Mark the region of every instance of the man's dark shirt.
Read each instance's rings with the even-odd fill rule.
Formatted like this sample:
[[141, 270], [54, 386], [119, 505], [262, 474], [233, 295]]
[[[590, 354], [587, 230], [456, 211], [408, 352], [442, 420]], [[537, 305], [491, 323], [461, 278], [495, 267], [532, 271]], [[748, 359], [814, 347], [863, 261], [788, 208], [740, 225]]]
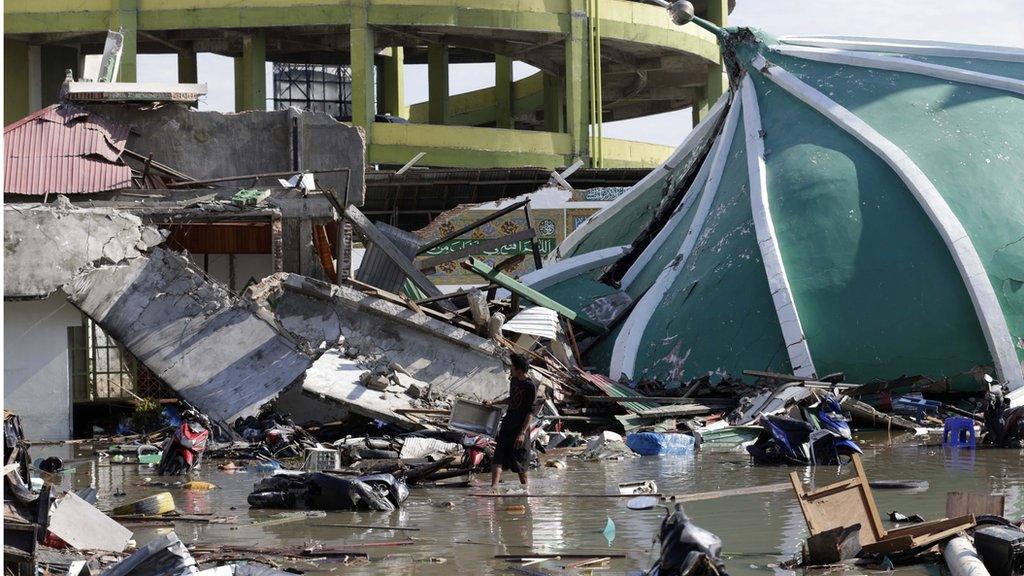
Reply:
[[533, 408], [537, 392], [537, 386], [529, 377], [522, 379], [511, 378], [508, 401], [508, 408], [503, 418], [501, 426], [503, 434], [511, 435], [513, 439], [522, 431], [523, 424]]

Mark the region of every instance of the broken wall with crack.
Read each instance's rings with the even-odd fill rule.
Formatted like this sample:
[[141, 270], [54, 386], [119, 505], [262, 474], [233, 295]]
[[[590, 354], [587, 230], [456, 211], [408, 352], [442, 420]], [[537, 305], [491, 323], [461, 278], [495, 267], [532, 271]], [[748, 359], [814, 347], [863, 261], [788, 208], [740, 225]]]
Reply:
[[382, 397], [382, 392], [365, 388], [359, 381], [364, 372], [387, 374], [398, 366], [413, 379], [429, 384], [431, 396], [441, 398], [493, 399], [507, 393], [508, 375], [504, 350], [491, 341], [407, 308], [344, 286], [335, 286], [300, 276], [282, 273], [271, 276], [249, 289], [248, 296], [272, 311], [281, 327], [312, 350], [323, 353], [307, 373], [302, 385], [307, 394], [341, 403], [358, 413], [386, 420], [399, 419], [393, 408], [415, 408], [408, 396]]
[[228, 422], [253, 414], [264, 404], [274, 399], [309, 367], [312, 360], [256, 311], [190, 266], [184, 256], [158, 247], [148, 255], [117, 265], [106, 265], [86, 270], [74, 277], [65, 287], [69, 300], [96, 321], [160, 379], [184, 398], [214, 419]]
[[141, 256], [145, 251], [162, 242], [164, 237], [155, 227], [144, 226], [138, 216], [108, 209], [77, 208], [61, 200], [56, 207], [35, 205], [6, 205], [4, 209], [4, 298], [43, 298], [51, 294], [73, 278], [78, 271], [88, 266], [121, 263]]
[[341, 173], [320, 174], [315, 177], [320, 188], [332, 190], [342, 199], [347, 185], [349, 202], [361, 206], [364, 196], [365, 142], [361, 128], [348, 126], [322, 113], [291, 110], [227, 113], [191, 110], [184, 106], [170, 105], [147, 109], [119, 104], [90, 104], [88, 108], [133, 128], [126, 148], [144, 156], [153, 155], [153, 159], [197, 179], [228, 177], [236, 175], [298, 170], [330, 170], [349, 167], [351, 174]]

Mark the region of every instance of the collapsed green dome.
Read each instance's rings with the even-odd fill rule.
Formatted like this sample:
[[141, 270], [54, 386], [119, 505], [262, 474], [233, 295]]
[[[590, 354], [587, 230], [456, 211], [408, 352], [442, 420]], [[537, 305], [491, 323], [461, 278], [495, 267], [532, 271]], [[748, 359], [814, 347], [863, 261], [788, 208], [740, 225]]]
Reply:
[[721, 37], [733, 87], [666, 163], [568, 237], [558, 251], [559, 263], [526, 279], [546, 294], [579, 309], [610, 292], [625, 292], [633, 304], [588, 351], [586, 360], [616, 378], [656, 380], [671, 386], [710, 374], [738, 377], [747, 369], [793, 373], [806, 378], [841, 371], [853, 382], [918, 375], [957, 383], [993, 371], [1017, 390], [1024, 381], [1024, 50], [861, 38], [772, 38], [747, 29], [731, 29]]

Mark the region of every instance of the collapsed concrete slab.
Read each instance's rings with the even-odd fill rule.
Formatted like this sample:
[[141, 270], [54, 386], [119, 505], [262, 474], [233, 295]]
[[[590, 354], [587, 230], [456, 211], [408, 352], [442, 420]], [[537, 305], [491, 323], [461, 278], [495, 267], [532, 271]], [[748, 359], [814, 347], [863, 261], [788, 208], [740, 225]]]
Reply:
[[158, 247], [151, 254], [120, 263], [84, 270], [63, 287], [70, 300], [120, 342], [142, 363], [186, 400], [216, 420], [228, 421], [254, 414], [298, 378], [312, 364], [312, 359], [255, 310], [233, 296], [223, 287], [189, 266], [185, 256]]
[[164, 236], [154, 227], [144, 225], [137, 216], [108, 209], [88, 209], [76, 208], [65, 202], [58, 202], [57, 206], [49, 205], [6, 205], [4, 209], [4, 298], [45, 298], [72, 279], [77, 272], [89, 266], [123, 263], [142, 256], [145, 251], [163, 242]]
[[431, 398], [493, 399], [507, 392], [508, 376], [504, 349], [489, 340], [407, 308], [345, 286], [337, 286], [296, 275], [282, 273], [271, 276], [249, 289], [248, 295], [257, 303], [273, 311], [281, 327], [310, 348], [326, 350], [307, 373], [302, 388], [306, 394], [344, 404], [353, 411], [386, 421], [408, 423], [397, 409], [417, 407], [410, 396], [367, 388], [359, 379], [366, 372], [381, 374], [398, 371], [429, 384]]

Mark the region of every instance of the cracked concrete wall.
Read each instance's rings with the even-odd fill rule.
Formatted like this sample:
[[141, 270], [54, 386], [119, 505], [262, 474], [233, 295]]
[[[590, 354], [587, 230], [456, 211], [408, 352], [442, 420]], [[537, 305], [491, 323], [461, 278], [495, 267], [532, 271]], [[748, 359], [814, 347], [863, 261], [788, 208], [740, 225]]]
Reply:
[[[390, 302], [360, 292], [346, 286], [337, 286], [295, 275], [282, 273], [271, 276], [249, 289], [248, 295], [255, 301], [274, 311], [278, 323], [296, 338], [306, 342], [310, 349], [335, 348], [340, 335], [345, 336], [345, 348], [356, 348], [363, 359], [363, 370], [386, 369], [389, 363], [398, 363], [414, 378], [431, 384], [432, 393], [440, 397], [454, 396], [472, 399], [495, 398], [507, 393], [508, 375], [505, 350], [493, 342], [459, 328]], [[303, 387], [309, 392], [314, 385], [318, 394], [334, 396], [330, 379], [313, 382], [308, 373]]]
[[[325, 114], [290, 110], [228, 114], [218, 112], [190, 110], [184, 106], [168, 105], [153, 109], [143, 109], [116, 104], [95, 104], [87, 107], [113, 120], [130, 125], [133, 129], [126, 148], [146, 156], [152, 153], [155, 160], [197, 179], [202, 179], [291, 170], [296, 159], [300, 170], [322, 170], [349, 168], [352, 174], [338, 173], [316, 175], [318, 185], [343, 197], [347, 184], [351, 204], [362, 205], [364, 196], [365, 142], [362, 129], [341, 123]], [[238, 186], [248, 186], [246, 182], [238, 182]]]
[[256, 413], [262, 405], [272, 400], [306, 371], [313, 361], [254, 310], [235, 298], [221, 285], [211, 281], [189, 266], [185, 256], [158, 247], [148, 256], [83, 271], [64, 287], [68, 299], [96, 321], [163, 381], [184, 398], [214, 419], [228, 422]]
[[123, 262], [142, 256], [143, 252], [162, 242], [164, 237], [155, 227], [145, 226], [137, 216], [108, 209], [90, 209], [76, 208], [61, 200], [56, 208], [37, 205], [6, 205], [4, 209], [4, 298], [45, 298], [69, 281], [80, 270], [88, 266]]

